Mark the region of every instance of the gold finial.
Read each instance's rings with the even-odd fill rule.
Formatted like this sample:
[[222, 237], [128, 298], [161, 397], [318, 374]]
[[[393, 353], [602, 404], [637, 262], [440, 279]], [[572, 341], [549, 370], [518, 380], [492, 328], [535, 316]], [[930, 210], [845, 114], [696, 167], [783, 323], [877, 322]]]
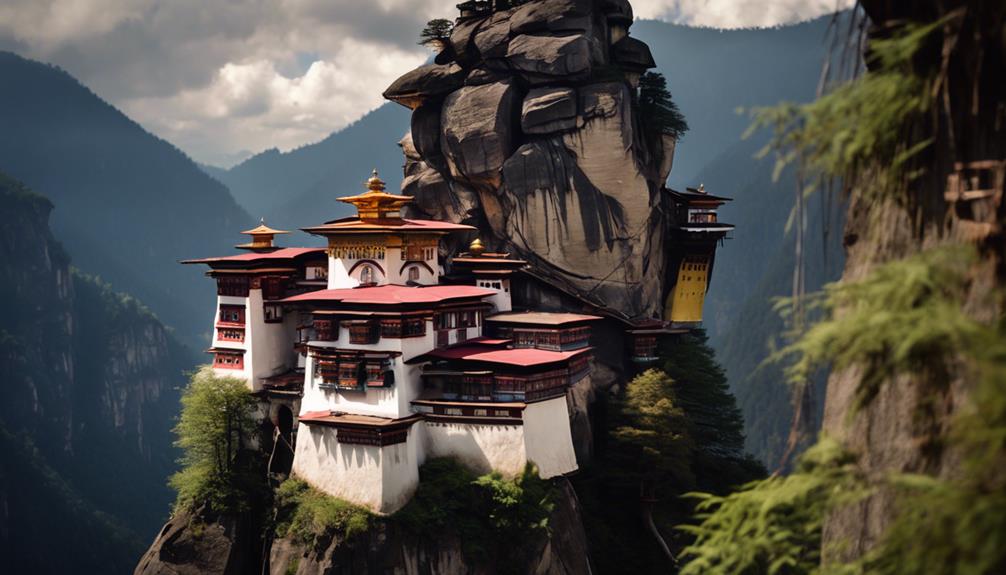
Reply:
[[700, 193], [705, 194], [706, 192], [705, 193], [704, 183], [700, 183], [700, 184], [697, 190]]
[[485, 251], [485, 247], [479, 238], [475, 238], [471, 243], [469, 247], [469, 254], [476, 257], [482, 255]]
[[367, 189], [372, 192], [383, 192], [385, 189], [385, 182], [379, 178], [377, 169], [376, 168], [372, 171], [372, 175], [367, 181]]

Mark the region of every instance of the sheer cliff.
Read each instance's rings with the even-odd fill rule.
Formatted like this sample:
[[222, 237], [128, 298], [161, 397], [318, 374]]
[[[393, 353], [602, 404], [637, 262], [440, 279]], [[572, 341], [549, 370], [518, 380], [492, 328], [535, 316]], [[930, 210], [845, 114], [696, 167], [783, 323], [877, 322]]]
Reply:
[[[0, 474], [0, 564], [8, 572], [128, 572], [142, 548], [142, 542], [157, 528], [171, 495], [163, 480], [175, 465], [170, 429], [177, 406], [177, 387], [193, 358], [151, 313], [135, 300], [70, 267], [70, 259], [47, 227], [53, 203], [0, 173], [0, 209], [5, 214], [0, 231], [0, 367], [4, 397], [0, 410], [0, 440], [4, 445]], [[55, 536], [66, 544], [62, 552], [53, 554], [45, 542]]]

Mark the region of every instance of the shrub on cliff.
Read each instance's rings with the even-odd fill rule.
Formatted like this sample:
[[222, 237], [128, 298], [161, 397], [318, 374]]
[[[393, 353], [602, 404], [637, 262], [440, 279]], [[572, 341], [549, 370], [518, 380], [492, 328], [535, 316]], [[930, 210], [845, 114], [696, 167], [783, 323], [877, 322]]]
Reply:
[[524, 563], [515, 556], [537, 532], [547, 531], [549, 517], [555, 506], [552, 483], [540, 478], [537, 469], [529, 463], [517, 477], [509, 478], [495, 472], [478, 476], [458, 461], [450, 458], [436, 458], [429, 461], [420, 468], [420, 484], [412, 500], [392, 518], [407, 530], [420, 536], [438, 535], [448, 533], [460, 538], [465, 554], [478, 562], [494, 563], [504, 570], [514, 568]]
[[237, 511], [247, 508], [247, 496], [257, 483], [242, 452], [254, 430], [253, 410], [255, 401], [242, 380], [230, 377], [217, 377], [209, 366], [205, 366], [193, 374], [182, 396], [182, 412], [174, 431], [178, 438], [175, 444], [184, 451], [180, 462], [182, 469], [171, 477], [170, 484], [178, 492], [177, 507], [192, 508], [205, 504], [215, 511]]
[[333, 535], [345, 539], [349, 539], [368, 530], [371, 514], [365, 509], [316, 490], [302, 480], [292, 478], [283, 482], [276, 491], [275, 498], [277, 512], [275, 533], [277, 537], [292, 536], [295, 540], [312, 545], [320, 537]]

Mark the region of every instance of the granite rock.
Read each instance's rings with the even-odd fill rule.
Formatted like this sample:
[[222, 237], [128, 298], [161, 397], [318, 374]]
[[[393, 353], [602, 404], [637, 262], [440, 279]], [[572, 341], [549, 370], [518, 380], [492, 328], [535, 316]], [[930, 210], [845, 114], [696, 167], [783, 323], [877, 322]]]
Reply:
[[471, 186], [495, 188], [499, 186], [502, 165], [511, 152], [515, 127], [513, 121], [515, 103], [518, 97], [512, 82], [498, 82], [490, 84], [463, 87], [452, 93], [445, 101], [441, 116], [441, 148], [446, 159], [451, 177]]

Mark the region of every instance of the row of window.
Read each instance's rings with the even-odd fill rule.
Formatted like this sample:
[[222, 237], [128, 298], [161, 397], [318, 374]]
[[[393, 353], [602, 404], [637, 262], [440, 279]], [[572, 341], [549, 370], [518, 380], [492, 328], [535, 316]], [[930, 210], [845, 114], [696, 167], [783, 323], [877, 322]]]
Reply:
[[218, 328], [218, 340], [222, 341], [239, 342], [243, 342], [245, 338], [245, 333], [244, 329], [238, 328]]
[[470, 327], [475, 327], [482, 324], [482, 320], [483, 312], [479, 310], [462, 310], [438, 313], [435, 317], [435, 327], [439, 330]]
[[494, 408], [471, 406], [424, 405], [414, 405], [413, 412], [440, 416], [461, 417], [502, 418], [521, 419], [521, 411], [518, 409]]
[[315, 365], [315, 376], [322, 388], [332, 387], [343, 390], [361, 390], [371, 387], [393, 387], [394, 380], [389, 363], [385, 361], [355, 361], [349, 360], [316, 358]]
[[379, 260], [385, 258], [386, 249], [383, 245], [363, 244], [344, 244], [330, 247], [328, 253], [329, 257], [335, 258], [352, 260], [367, 259], [375, 259]]
[[232, 277], [225, 276], [217, 278], [218, 295], [240, 297], [248, 297], [249, 291], [249, 282], [247, 277]]
[[546, 330], [513, 329], [511, 335], [516, 347], [529, 347], [556, 350], [581, 345], [585, 345], [589, 342], [590, 330], [588, 326], [558, 330], [554, 329]]
[[244, 368], [243, 363], [243, 354], [239, 353], [215, 352], [213, 366], [216, 368], [241, 370]]

